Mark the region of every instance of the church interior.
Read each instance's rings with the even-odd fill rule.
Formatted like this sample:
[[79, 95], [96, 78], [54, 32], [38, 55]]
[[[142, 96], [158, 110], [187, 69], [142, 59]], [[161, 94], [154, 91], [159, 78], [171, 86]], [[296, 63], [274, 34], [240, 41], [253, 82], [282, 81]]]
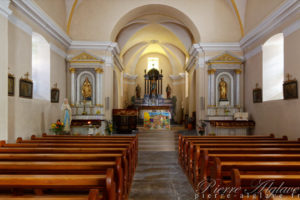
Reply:
[[[300, 0], [87, 0], [0, 0], [0, 195], [0, 199], [95, 200], [133, 200], [254, 199], [300, 199], [300, 107], [298, 81], [300, 75], [300, 23]], [[281, 187], [290, 188], [283, 191]]]

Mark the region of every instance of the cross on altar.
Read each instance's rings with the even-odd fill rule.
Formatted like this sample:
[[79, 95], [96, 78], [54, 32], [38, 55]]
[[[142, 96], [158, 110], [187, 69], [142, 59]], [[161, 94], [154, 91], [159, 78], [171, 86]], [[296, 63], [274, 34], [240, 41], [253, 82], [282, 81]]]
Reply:
[[288, 80], [289, 81], [291, 80], [289, 79], [293, 76], [288, 73], [286, 76]]
[[24, 74], [26, 79], [29, 79], [29, 72], [25, 73], [27, 74]]
[[257, 84], [256, 82], [256, 88], [260, 87], [259, 86], [258, 82]]

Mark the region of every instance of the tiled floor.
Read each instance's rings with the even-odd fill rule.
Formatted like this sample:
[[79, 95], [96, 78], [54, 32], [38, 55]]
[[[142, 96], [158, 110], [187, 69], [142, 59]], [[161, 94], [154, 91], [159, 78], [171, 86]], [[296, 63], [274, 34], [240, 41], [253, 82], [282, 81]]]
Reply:
[[177, 149], [178, 139], [178, 135], [173, 131], [152, 132], [140, 131], [139, 136], [139, 159], [129, 199], [132, 200], [194, 200], [194, 192], [185, 175], [178, 164]]

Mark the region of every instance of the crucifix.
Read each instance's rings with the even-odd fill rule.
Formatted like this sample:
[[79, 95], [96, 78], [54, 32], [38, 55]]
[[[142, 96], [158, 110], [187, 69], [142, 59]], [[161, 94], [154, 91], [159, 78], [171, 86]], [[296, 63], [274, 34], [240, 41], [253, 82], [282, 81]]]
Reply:
[[290, 79], [292, 76], [292, 75], [288, 73], [286, 76], [288, 80], [286, 81], [290, 81]]
[[29, 73], [28, 71], [25, 75], [24, 73], [24, 75], [27, 80], [29, 80]]
[[256, 82], [256, 88], [260, 87], [259, 86], [258, 82], [257, 84]]

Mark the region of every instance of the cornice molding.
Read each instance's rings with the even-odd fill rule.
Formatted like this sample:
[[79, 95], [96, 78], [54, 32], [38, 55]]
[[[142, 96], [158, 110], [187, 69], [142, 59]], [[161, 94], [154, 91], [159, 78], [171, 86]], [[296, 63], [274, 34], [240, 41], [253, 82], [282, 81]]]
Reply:
[[63, 58], [67, 58], [67, 54], [62, 50], [55, 45], [51, 43], [50, 44], [50, 50], [51, 50]]
[[26, 33], [31, 36], [32, 34], [32, 28], [21, 20], [12, 14], [8, 17], [8, 19], [9, 21], [16, 26], [22, 30]]
[[294, 23], [292, 24], [288, 27], [283, 30], [284, 37], [286, 37], [298, 30], [300, 29], [300, 19], [298, 20]]
[[112, 51], [113, 50], [117, 52], [118, 54], [120, 51], [118, 45], [116, 42], [104, 41], [105, 42], [97, 41], [78, 41], [74, 40], [76, 41], [72, 41], [70, 47], [69, 45], [69, 49], [82, 49], [80, 50], [87, 49], [104, 50]]
[[180, 73], [177, 75], [169, 75], [170, 78], [174, 81], [180, 80], [185, 78], [185, 73]]
[[136, 80], [138, 76], [139, 75], [133, 75], [126, 73], [124, 73], [123, 76], [125, 79], [132, 80]]
[[215, 51], [235, 51], [237, 52], [242, 51], [242, 50], [239, 43], [237, 42], [226, 42], [222, 43], [199, 43], [195, 46], [199, 48], [202, 47], [204, 51], [208, 52]]
[[245, 59], [247, 60], [261, 52], [262, 52], [262, 45], [260, 45], [258, 46], [252, 50], [246, 53], [245, 55]]
[[277, 27], [285, 20], [294, 13], [300, 8], [300, 2], [297, 0], [288, 0], [280, 6], [281, 7], [272, 13], [267, 17], [255, 28], [251, 31], [244, 37], [241, 39], [240, 44], [243, 49], [249, 47], [254, 42], [258, 40], [265, 35], [273, 30]]
[[0, 14], [7, 18], [12, 14], [12, 12], [9, 8], [10, 2], [10, 0], [1, 0], [0, 3]]
[[24, 13], [31, 19], [62, 44], [67, 47], [69, 47], [72, 41], [68, 35], [41, 9], [31, 0], [25, 0], [27, 1], [21, 0], [12, 0], [12, 3], [19, 9]]

